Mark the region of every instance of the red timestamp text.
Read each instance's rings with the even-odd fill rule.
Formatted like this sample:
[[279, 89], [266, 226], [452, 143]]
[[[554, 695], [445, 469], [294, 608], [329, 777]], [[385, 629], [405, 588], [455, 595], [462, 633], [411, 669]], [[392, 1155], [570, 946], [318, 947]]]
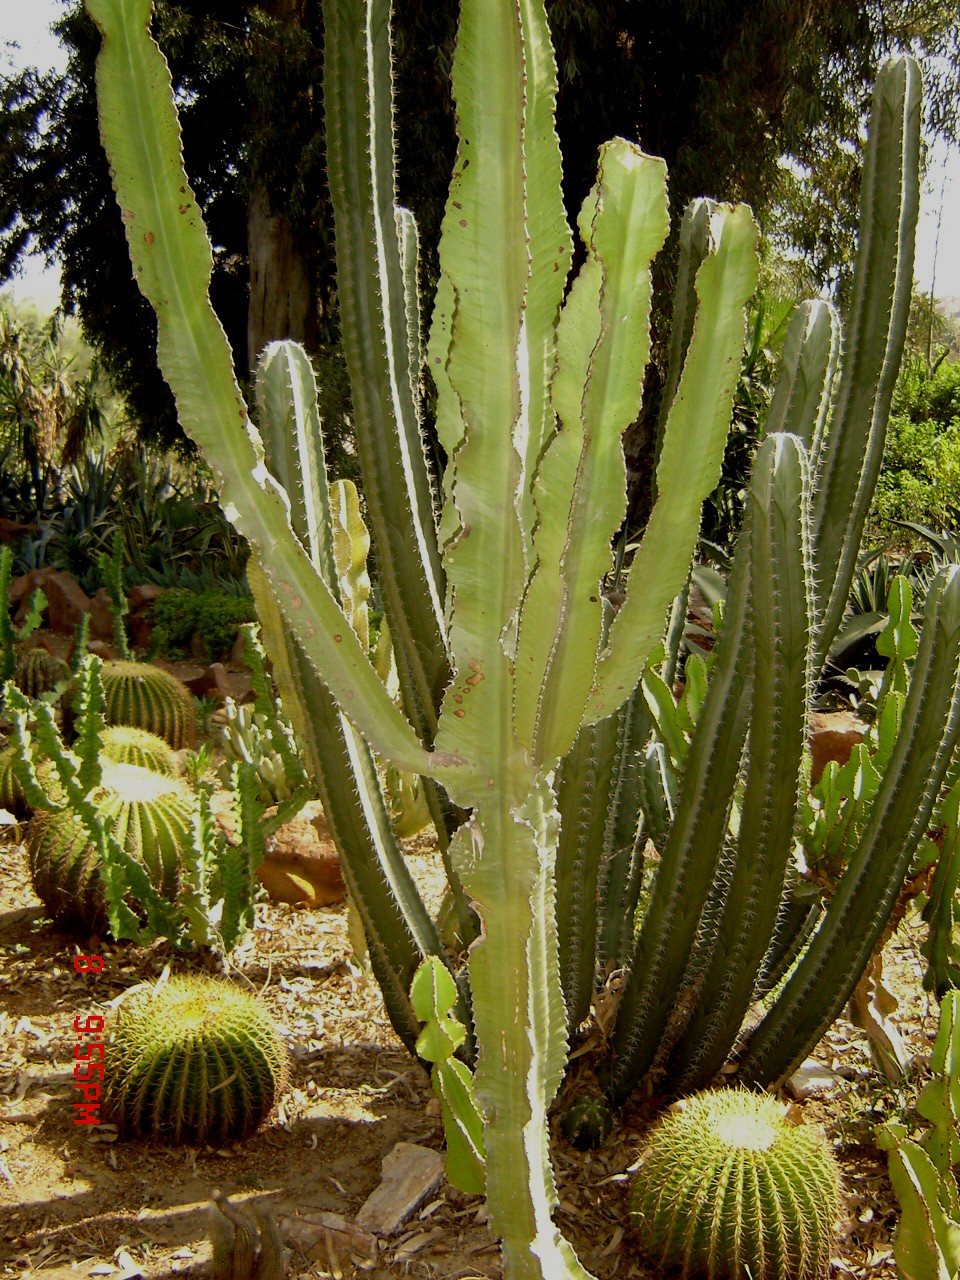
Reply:
[[[75, 1016], [73, 1025], [76, 1041], [74, 1047], [73, 1088], [82, 1094], [84, 1101], [72, 1104], [77, 1114], [73, 1122], [78, 1125], [99, 1124], [99, 1101], [103, 1083], [105, 1050], [101, 1033], [106, 1022], [102, 1015]], [[79, 973], [98, 973], [103, 971], [103, 956], [78, 955], [74, 957], [74, 970]]]

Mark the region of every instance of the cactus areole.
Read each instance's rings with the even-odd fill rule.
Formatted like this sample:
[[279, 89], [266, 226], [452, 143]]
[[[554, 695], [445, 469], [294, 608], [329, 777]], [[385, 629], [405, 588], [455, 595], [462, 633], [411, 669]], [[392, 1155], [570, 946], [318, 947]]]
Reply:
[[[308, 360], [292, 343], [271, 348], [261, 368], [256, 429], [235, 380], [233, 359], [208, 297], [212, 252], [183, 165], [169, 72], [148, 31], [152, 0], [86, 0], [103, 39], [97, 75], [100, 122], [138, 283], [158, 315], [158, 362], [176, 397], [181, 420], [218, 477], [225, 511], [253, 545], [272, 659], [304, 706], [299, 719], [391, 1017], [412, 1045], [418, 1032], [408, 992], [419, 961], [443, 946], [384, 824], [373, 756], [441, 786], [466, 816], [443, 852], [452, 886], [480, 921], [469, 955], [475, 1099], [483, 1118], [490, 1225], [501, 1236], [507, 1280], [582, 1280], [587, 1275], [551, 1219], [556, 1200], [546, 1119], [565, 1067], [568, 1019], [559, 948], [590, 916], [558, 876], [561, 762], [629, 705], [689, 571], [704, 501], [718, 480], [757, 267], [755, 222], [747, 208], [699, 202], [694, 215], [696, 250], [678, 297], [676, 360], [661, 418], [655, 504], [613, 616], [601, 589], [626, 504], [621, 432], [637, 417], [649, 353], [650, 267], [668, 231], [665, 165], [622, 138], [600, 148], [597, 180], [577, 218], [579, 271], [561, 196], [561, 163], [554, 123], [556, 73], [543, 0], [463, 0], [452, 77], [460, 141], [439, 248], [440, 274], [425, 357], [437, 391], [437, 435], [448, 465], [434, 493], [418, 422], [421, 354], [412, 219], [395, 202], [389, 0], [325, 0], [324, 106], [342, 324], [364, 488], [400, 685], [398, 701], [383, 684], [350, 620], [336, 570], [330, 496]], [[757, 528], [778, 525], [777, 560], [750, 560], [780, 608], [781, 565], [828, 584], [830, 625], [851, 551], [827, 533], [840, 509], [851, 546], [868, 500], [909, 298], [919, 107], [916, 66], [901, 60], [886, 80], [864, 187], [879, 213], [864, 229], [838, 448], [827, 448], [812, 513], [805, 452], [821, 441], [836, 350], [828, 314], [801, 325], [780, 416], [755, 487]], [[670, 860], [618, 1019], [613, 1095], [628, 1092], [671, 1028], [656, 1025], [662, 1010], [679, 1010], [689, 945], [716, 870], [686, 839], [705, 813], [725, 821], [746, 729], [722, 730], [750, 684], [732, 660], [702, 718], [714, 735], [691, 754], [692, 804], [663, 860]], [[783, 767], [751, 781], [761, 827], [774, 808], [770, 858], [741, 877], [751, 904], [775, 923], [797, 785], [802, 689], [814, 644], [813, 602], [805, 586], [786, 598], [795, 615], [763, 640], [797, 679], [769, 747]], [[736, 970], [707, 975], [728, 996], [710, 1026], [709, 1055], [732, 1046], [764, 947], [744, 940], [747, 916], [719, 920], [718, 964]], [[921, 652], [929, 689], [945, 690], [960, 653], [960, 587], [950, 582], [934, 593], [940, 613]], [[914, 772], [935, 777], [948, 758], [960, 714], [928, 715], [919, 693], [905, 715], [931, 745]], [[838, 984], [816, 1002], [803, 1035], [815, 1034], [861, 957], [837, 957]], [[867, 875], [850, 886], [849, 908], [861, 911], [858, 886], [886, 907], [885, 889]], [[744, 568], [735, 622], [746, 628], [750, 577]], [[761, 1045], [750, 1062], [774, 1074], [780, 1066]], [[890, 885], [901, 867], [894, 849], [879, 863]], [[623, 771], [606, 769], [607, 783], [626, 789]], [[889, 807], [903, 812], [906, 795], [891, 790]], [[699, 785], [719, 760], [733, 767]], [[826, 372], [817, 383], [813, 345]], [[689, 911], [687, 882], [701, 897]]]

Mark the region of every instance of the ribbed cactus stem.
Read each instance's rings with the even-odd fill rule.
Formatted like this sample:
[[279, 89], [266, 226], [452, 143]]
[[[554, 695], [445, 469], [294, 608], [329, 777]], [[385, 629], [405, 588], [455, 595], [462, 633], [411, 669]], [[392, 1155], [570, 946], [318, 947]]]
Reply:
[[287, 1049], [267, 1010], [256, 996], [229, 984], [201, 975], [184, 975], [132, 993], [122, 1001], [110, 1029], [107, 1045], [105, 1106], [123, 1133], [179, 1143], [225, 1142], [248, 1136], [265, 1121], [286, 1085]]
[[435, 712], [449, 675], [445, 640], [443, 576], [436, 539], [435, 515], [418, 414], [417, 384], [410, 355], [416, 340], [409, 285], [412, 238], [409, 214], [397, 215], [393, 148], [392, 73], [388, 0], [327, 0], [323, 6], [325, 50], [324, 105], [326, 119], [328, 172], [336, 228], [338, 300], [352, 394], [352, 408], [369, 514], [380, 567], [385, 609], [401, 658], [399, 665], [405, 706], [410, 717], [420, 716], [429, 738], [436, 725]]
[[851, 305], [847, 316], [840, 382], [829, 424], [815, 442], [815, 468], [812, 525], [819, 590], [824, 596], [824, 614], [818, 638], [817, 658], [821, 663], [842, 618], [857, 560], [862, 533], [881, 465], [888, 416], [903, 347], [913, 288], [913, 254], [919, 202], [919, 159], [921, 116], [921, 74], [914, 59], [902, 57], [891, 60], [878, 74], [864, 159], [857, 256]]
[[840, 1186], [838, 1166], [822, 1134], [811, 1126], [791, 1124], [784, 1106], [770, 1097], [730, 1089], [698, 1095], [664, 1116], [653, 1128], [635, 1180], [632, 1207], [641, 1249], [659, 1268], [680, 1267], [683, 1279], [736, 1280], [747, 1274], [758, 1280], [819, 1280], [827, 1275], [836, 1232]]
[[751, 696], [755, 707], [764, 709], [752, 719], [736, 849], [724, 876], [723, 900], [718, 909], [707, 970], [701, 977], [695, 1011], [674, 1051], [668, 1075], [671, 1086], [683, 1090], [708, 1083], [723, 1064], [750, 1003], [758, 974], [777, 921], [793, 850], [806, 728], [806, 708], [810, 687], [809, 655], [813, 632], [813, 588], [808, 525], [809, 478], [806, 449], [795, 435], [772, 435], [763, 442], [752, 469], [748, 500], [751, 560], [748, 642], [754, 655]]
[[938, 574], [927, 596], [922, 633], [898, 735], [862, 835], [833, 894], [816, 933], [776, 1001], [749, 1039], [738, 1069], [743, 1080], [767, 1083], [783, 1078], [806, 1055], [840, 1011], [861, 976], [894, 907], [918, 843], [926, 828], [960, 734], [960, 567], [952, 565]]

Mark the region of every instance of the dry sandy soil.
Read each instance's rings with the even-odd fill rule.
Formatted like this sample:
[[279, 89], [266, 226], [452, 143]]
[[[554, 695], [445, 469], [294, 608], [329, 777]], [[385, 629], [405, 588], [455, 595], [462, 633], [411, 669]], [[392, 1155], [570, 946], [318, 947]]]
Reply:
[[[99, 1276], [123, 1279], [206, 1275], [210, 1256], [205, 1214], [212, 1190], [269, 1202], [291, 1240], [298, 1221], [321, 1210], [351, 1220], [380, 1181], [382, 1158], [401, 1140], [440, 1149], [443, 1137], [427, 1078], [389, 1029], [376, 986], [352, 965], [344, 907], [308, 910], [267, 903], [258, 908], [258, 926], [235, 959], [236, 977], [262, 993], [288, 1041], [293, 1062], [290, 1087], [272, 1121], [249, 1141], [223, 1149], [174, 1148], [120, 1139], [109, 1126], [74, 1124], [72, 1074], [75, 1017], [100, 1012], [128, 986], [159, 976], [168, 961], [179, 970], [191, 963], [159, 946], [143, 949], [69, 936], [46, 921], [29, 885], [22, 847], [10, 840], [0, 846], [0, 1276], [60, 1280]], [[900, 1023], [919, 1062], [913, 1081], [900, 1092], [885, 1086], [871, 1070], [863, 1035], [845, 1023], [836, 1025], [817, 1054], [843, 1077], [829, 1099], [801, 1104], [805, 1120], [823, 1125], [843, 1164], [847, 1189], [833, 1275], [895, 1277], [890, 1248], [896, 1206], [872, 1137], [872, 1124], [909, 1104], [925, 1074], [937, 1013], [918, 992], [917, 940], [906, 925], [888, 948], [888, 967], [901, 1000]], [[496, 1243], [486, 1226], [483, 1204], [441, 1184], [393, 1235], [375, 1242], [375, 1252], [341, 1248], [342, 1237], [321, 1234], [309, 1256], [302, 1248], [291, 1252], [288, 1276], [493, 1280], [502, 1275]], [[631, 1239], [627, 1207], [630, 1164], [637, 1158], [648, 1117], [638, 1108], [627, 1108], [608, 1142], [597, 1152], [580, 1153], [557, 1137], [554, 1146], [560, 1181], [559, 1223], [600, 1280], [649, 1278]], [[435, 857], [422, 843], [410, 853], [417, 877], [428, 887], [437, 883]], [[72, 957], [96, 948], [106, 961], [102, 974], [76, 974]]]

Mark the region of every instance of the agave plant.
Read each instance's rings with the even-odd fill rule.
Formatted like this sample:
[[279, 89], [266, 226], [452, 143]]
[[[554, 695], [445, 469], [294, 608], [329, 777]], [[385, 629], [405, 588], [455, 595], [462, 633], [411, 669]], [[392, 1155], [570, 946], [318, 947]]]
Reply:
[[[629, 971], [614, 1023], [608, 1093], [619, 1101], [670, 1060], [691, 1083], [730, 1055], [782, 916], [801, 781], [807, 692], [844, 610], [876, 471], [906, 321], [918, 187], [919, 78], [911, 60], [894, 62], [879, 79], [866, 163], [857, 279], [838, 379], [839, 322], [827, 304], [806, 304], [794, 318], [750, 489], [748, 527], [734, 561], [720, 643], [709, 675], [688, 665], [682, 792], [657, 796], [667, 741], [653, 739], [640, 676], [671, 688], [677, 626], [669, 627], [666, 661], [649, 668], [690, 568], [703, 500], [718, 478], [745, 333], [744, 307], [756, 284], [756, 231], [748, 209], [698, 202], [685, 218], [652, 516], [615, 600], [605, 598], [611, 544], [626, 509], [620, 432], [637, 415], [649, 347], [650, 263], [668, 233], [664, 166], [622, 139], [602, 147], [597, 182], [579, 214], [581, 269], [569, 280], [574, 253], [560, 195], [560, 159], [553, 123], [556, 78], [543, 4], [464, 0], [453, 79], [461, 141], [439, 250], [441, 272], [427, 349], [445, 469], [436, 493], [423, 455], [419, 410], [421, 351], [412, 218], [394, 205], [388, 3], [382, 0], [325, 3], [327, 162], [337, 226], [338, 288], [366, 502], [400, 685], [399, 705], [376, 675], [339, 582], [313, 372], [303, 352], [287, 342], [268, 347], [258, 368], [256, 429], [234, 381], [232, 359], [207, 297], [211, 254], [182, 165], [168, 74], [147, 33], [150, 0], [87, 0], [104, 38], [98, 73], [101, 125], [139, 283], [158, 313], [158, 355], [186, 427], [216, 471], [225, 508], [254, 548], [250, 574], [266, 641], [291, 719], [305, 745], [393, 1025], [412, 1049], [421, 1034], [409, 987], [425, 954], [444, 957], [459, 980], [456, 1019], [470, 1028], [458, 1052], [474, 1065], [473, 1094], [484, 1124], [486, 1194], [510, 1280], [585, 1276], [550, 1217], [555, 1195], [546, 1139], [546, 1113], [564, 1070], [568, 1031], [581, 1025], [609, 971]], [[845, 1002], [881, 933], [947, 767], [959, 727], [960, 575], [948, 571], [931, 591], [898, 737], [872, 813], [818, 932], [739, 1060], [746, 1079], [774, 1081], [802, 1056]], [[478, 934], [469, 951], [469, 984], [448, 957], [398, 850], [377, 783], [378, 760], [424, 778], [459, 925]], [[639, 813], [663, 846], [639, 934], [634, 925], [642, 878]]]

